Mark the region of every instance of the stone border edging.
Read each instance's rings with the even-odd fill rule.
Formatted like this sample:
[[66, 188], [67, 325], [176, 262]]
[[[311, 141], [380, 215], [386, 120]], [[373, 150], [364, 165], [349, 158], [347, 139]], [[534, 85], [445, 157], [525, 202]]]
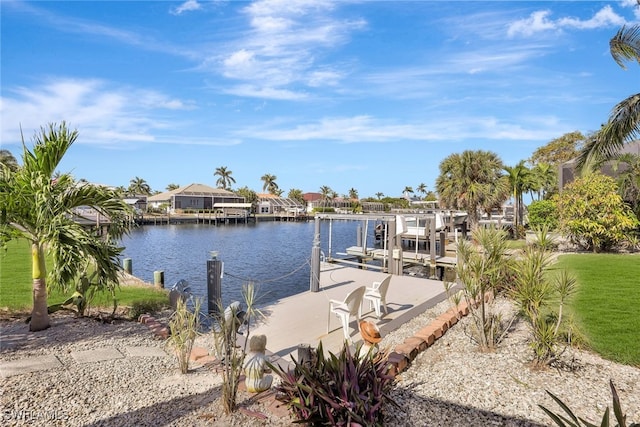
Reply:
[[[468, 302], [462, 301], [439, 316], [428, 325], [420, 330], [400, 344], [396, 345], [395, 350], [388, 354], [389, 372], [391, 375], [396, 376], [405, 370], [414, 359], [423, 351], [432, 345], [463, 317], [468, 315], [470, 311]], [[484, 298], [488, 303], [492, 298], [492, 294], [487, 293]], [[477, 306], [476, 302], [473, 307]]]
[[139, 316], [139, 322], [146, 325], [151, 331], [154, 335], [162, 339], [168, 339], [170, 333], [169, 328], [161, 323], [152, 316], [148, 314], [143, 314]]

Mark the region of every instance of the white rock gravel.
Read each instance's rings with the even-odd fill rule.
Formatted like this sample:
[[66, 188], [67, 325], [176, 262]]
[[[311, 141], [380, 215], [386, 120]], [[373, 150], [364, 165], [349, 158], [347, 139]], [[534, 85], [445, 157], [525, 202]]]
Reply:
[[[256, 426], [260, 425], [291, 426], [291, 419], [272, 415], [257, 403], [249, 404], [247, 394], [240, 393], [237, 400], [242, 406], [265, 414], [269, 418], [262, 420], [239, 412], [231, 416], [224, 416], [220, 399], [221, 376], [209, 368], [193, 364], [193, 371], [186, 375], [179, 375], [176, 362], [165, 342], [154, 337], [145, 325], [125, 321], [109, 324], [90, 319], [77, 319], [57, 314], [52, 317], [53, 326], [44, 332], [29, 333], [25, 324], [17, 321], [0, 321], [0, 358], [4, 361], [55, 354], [63, 364], [63, 368], [2, 378], [0, 405], [1, 425], [116, 426]], [[608, 382], [611, 378], [617, 387], [628, 421], [640, 422], [640, 369], [610, 362], [584, 351], [574, 351], [576, 370], [536, 370], [529, 367], [530, 352], [525, 341], [527, 330], [525, 324], [516, 324], [499, 349], [492, 353], [479, 353], [466, 334], [469, 318], [458, 323], [431, 347], [419, 355], [399, 377], [392, 394], [403, 410], [388, 405], [385, 426], [528, 426], [553, 425], [537, 404], [542, 404], [555, 411], [559, 409], [546, 393], [545, 388], [558, 395], [578, 414], [595, 422], [612, 402]], [[415, 318], [384, 338], [380, 345], [391, 347], [412, 335], [449, 307], [446, 301]], [[71, 352], [98, 349], [113, 346], [127, 357], [102, 362], [79, 364], [72, 358]], [[167, 357], [134, 355], [131, 347], [152, 347], [166, 350]], [[201, 337], [198, 344], [209, 345], [209, 337]]]

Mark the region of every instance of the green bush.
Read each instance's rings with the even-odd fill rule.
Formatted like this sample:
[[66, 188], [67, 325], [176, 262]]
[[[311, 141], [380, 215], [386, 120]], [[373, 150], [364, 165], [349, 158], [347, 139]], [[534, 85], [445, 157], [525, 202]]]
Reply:
[[557, 205], [554, 200], [542, 200], [533, 202], [527, 207], [528, 215], [528, 219], [530, 228], [538, 228], [542, 226], [546, 226], [551, 230], [555, 230], [558, 225], [558, 214]]
[[134, 301], [131, 306], [128, 313], [128, 317], [133, 320], [137, 320], [142, 314], [153, 314], [158, 312], [164, 309], [168, 305], [163, 301], [161, 301], [146, 299], [142, 300]]
[[320, 343], [310, 362], [299, 362], [292, 358], [295, 366], [290, 372], [270, 364], [271, 369], [283, 380], [276, 388], [278, 395], [278, 400], [286, 404], [299, 422], [315, 426], [355, 425], [382, 426], [384, 415], [384, 402], [395, 403], [389, 395], [395, 378], [388, 373], [389, 365], [385, 354], [381, 352], [375, 354], [371, 351], [361, 354], [363, 347], [357, 346], [354, 353], [346, 345], [338, 355], [331, 353], [326, 357]]

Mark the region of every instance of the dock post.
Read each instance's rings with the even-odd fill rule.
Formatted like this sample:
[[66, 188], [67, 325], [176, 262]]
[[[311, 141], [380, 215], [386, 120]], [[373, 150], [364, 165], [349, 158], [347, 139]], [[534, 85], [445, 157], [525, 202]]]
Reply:
[[213, 251], [211, 252], [212, 259], [207, 260], [207, 281], [208, 313], [210, 314], [219, 313], [219, 309], [222, 305], [221, 294], [221, 285], [223, 266], [222, 261], [217, 258], [217, 252]]
[[315, 225], [313, 245], [312, 249], [311, 258], [310, 288], [310, 292], [319, 292], [320, 270], [320, 255], [321, 251], [320, 246], [320, 218], [316, 216], [315, 219]]
[[130, 258], [124, 258], [123, 261], [123, 267], [125, 272], [129, 274], [132, 274], [132, 259]]
[[159, 270], [161, 271], [154, 271], [154, 284], [156, 288], [160, 288], [160, 289], [164, 288], [164, 271]]

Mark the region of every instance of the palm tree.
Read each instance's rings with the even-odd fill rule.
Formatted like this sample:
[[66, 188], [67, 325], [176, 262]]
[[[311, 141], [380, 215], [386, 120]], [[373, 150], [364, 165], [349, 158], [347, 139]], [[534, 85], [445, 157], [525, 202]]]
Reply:
[[407, 198], [409, 197], [409, 194], [413, 194], [414, 192], [413, 188], [410, 186], [406, 186], [403, 191], [403, 195]]
[[558, 184], [558, 177], [557, 170], [551, 164], [542, 162], [536, 164], [531, 170], [530, 182], [531, 184], [529, 189], [531, 192], [533, 198], [533, 192], [537, 192], [537, 201], [546, 198], [548, 194], [556, 192]]
[[167, 185], [166, 188], [167, 191], [172, 191], [178, 189], [180, 187], [179, 185], [174, 183], [171, 183]]
[[130, 184], [128, 188], [128, 192], [132, 195], [141, 194], [147, 195], [151, 194], [151, 189], [149, 185], [145, 180], [141, 178], [136, 176], [136, 177], [130, 180]]
[[330, 187], [326, 186], [322, 186], [320, 189], [322, 204], [323, 207], [326, 207], [334, 192]]
[[501, 204], [509, 197], [508, 185], [502, 176], [503, 164], [499, 157], [493, 152], [480, 150], [476, 151], [467, 150], [460, 154], [453, 154], [444, 159], [439, 165], [440, 173], [436, 180], [436, 188], [439, 195], [441, 204], [446, 208], [461, 209], [467, 212], [471, 230], [476, 228], [480, 217], [480, 212]]
[[384, 195], [384, 193], [380, 192], [379, 192], [375, 193], [375, 194], [378, 199], [378, 200], [382, 200], [381, 199]]
[[287, 197], [298, 202], [302, 205], [306, 205], [306, 204], [302, 190], [293, 188], [289, 190]]
[[[70, 174], [62, 174], [56, 180], [52, 179], [55, 171], [67, 151], [77, 139], [78, 133], [67, 129], [65, 122], [58, 126], [51, 124], [35, 135], [33, 151], [29, 151], [23, 141], [23, 166], [14, 173], [2, 175], [0, 179], [0, 204], [4, 209], [0, 225], [0, 246], [13, 238], [23, 238], [31, 243], [33, 291], [33, 306], [30, 324], [30, 331], [44, 330], [49, 326], [47, 299], [47, 281], [51, 285], [65, 288], [90, 270], [96, 279], [98, 288], [113, 288], [118, 281], [119, 264], [118, 257], [122, 249], [114, 243], [127, 231], [128, 223], [124, 221], [131, 209], [118, 196], [117, 192], [106, 187], [76, 182]], [[77, 208], [89, 206], [111, 220], [105, 237], [97, 237], [94, 227], [86, 227], [73, 220]], [[45, 253], [50, 254], [52, 259], [51, 270], [47, 273]]]
[[640, 155], [631, 153], [624, 153], [618, 155], [613, 158], [613, 167], [615, 171], [619, 171], [617, 181], [621, 197], [627, 202], [631, 204], [632, 209], [640, 219]]
[[[640, 93], [636, 93], [618, 103], [613, 109], [607, 122], [601, 128], [598, 133], [585, 144], [578, 159], [577, 167], [580, 171], [586, 167], [591, 169], [595, 168], [595, 164], [603, 160], [610, 159], [622, 148], [625, 143], [637, 138], [640, 134]], [[633, 61], [640, 62], [640, 25], [634, 25], [630, 27], [623, 26], [610, 41], [610, 52], [613, 58], [621, 68], [626, 69], [625, 61]]]
[[349, 196], [348, 194], [349, 199], [356, 200], [358, 200], [358, 192], [355, 188], [351, 188], [349, 191]]
[[271, 194], [276, 194], [279, 189], [279, 188], [276, 182], [277, 176], [273, 175], [267, 173], [262, 176], [261, 179], [263, 182], [263, 191], [267, 191]]
[[521, 226], [523, 221], [523, 194], [530, 186], [530, 170], [525, 165], [525, 161], [521, 160], [517, 165], [513, 167], [505, 166], [504, 169], [508, 174], [506, 175], [514, 202], [514, 215], [515, 223], [514, 234], [517, 239], [519, 236], [519, 226]]
[[231, 176], [233, 171], [227, 170], [226, 166], [217, 167], [214, 173], [214, 176], [219, 176], [216, 182], [217, 186], [225, 190], [229, 190], [232, 184], [236, 183], [235, 179]]
[[427, 192], [427, 188], [426, 184], [422, 183], [420, 183], [416, 189], [416, 191], [422, 194], [423, 194], [423, 199]]

